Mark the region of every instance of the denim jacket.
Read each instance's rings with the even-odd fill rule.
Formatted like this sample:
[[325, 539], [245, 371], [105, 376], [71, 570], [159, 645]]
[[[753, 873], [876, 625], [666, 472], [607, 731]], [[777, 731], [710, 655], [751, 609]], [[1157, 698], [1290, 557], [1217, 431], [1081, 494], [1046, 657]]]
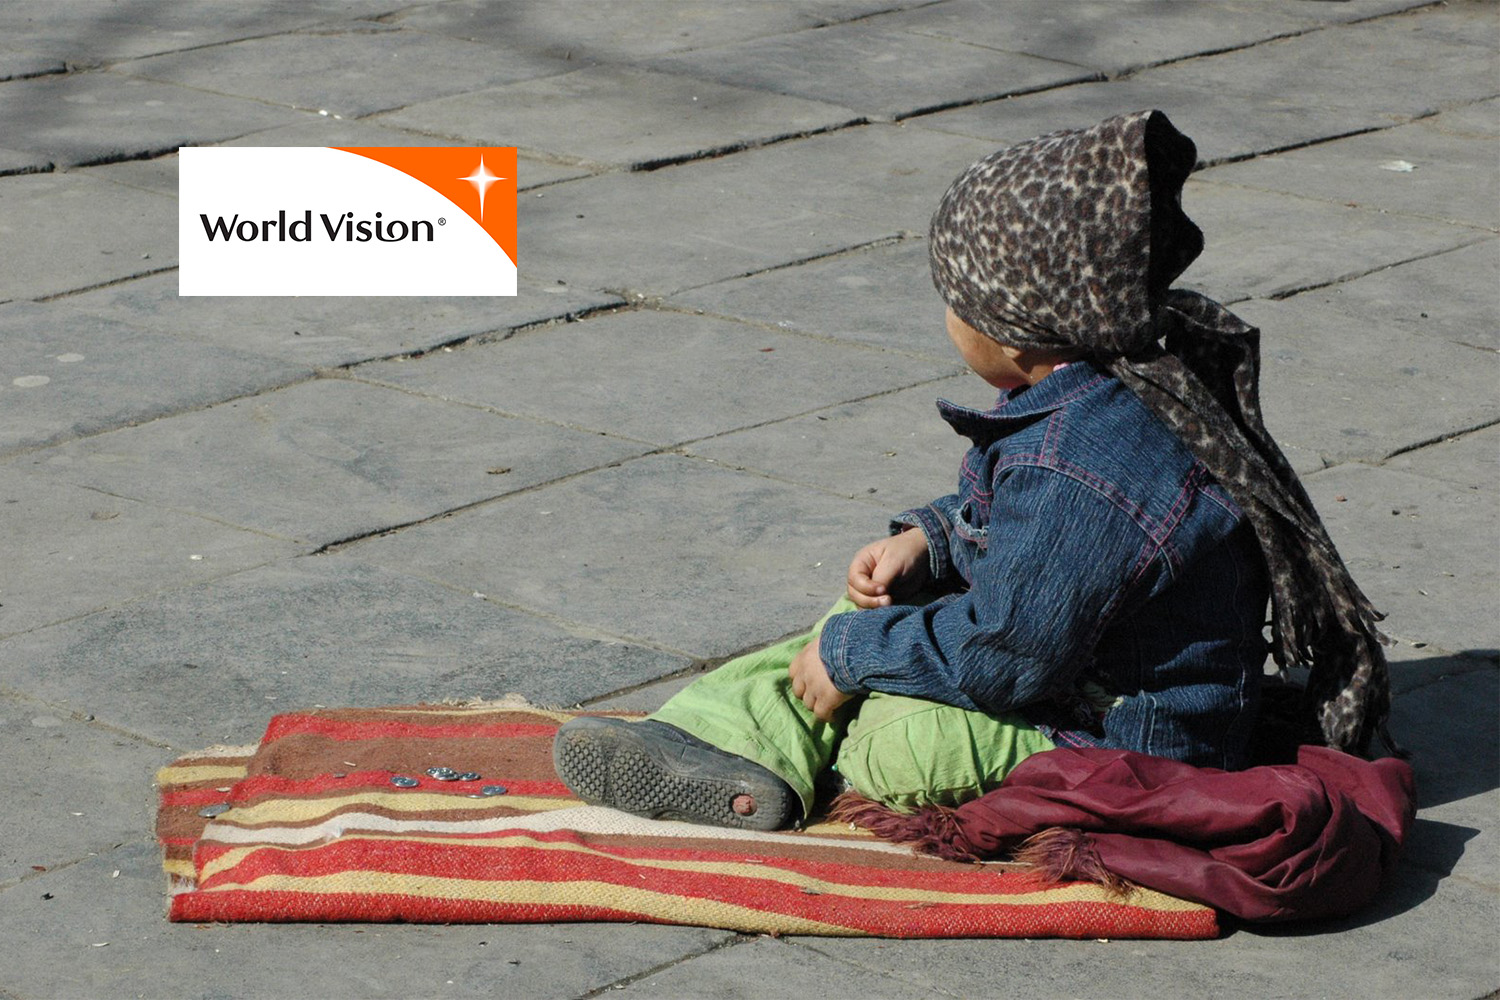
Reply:
[[[818, 648], [836, 686], [847, 693], [878, 691], [919, 697], [991, 713], [1017, 709], [1057, 742], [1123, 748], [1219, 768], [1245, 767], [1265, 657], [1266, 573], [1258, 545], [1241, 511], [1174, 434], [1115, 378], [1085, 362], [1065, 366], [1029, 389], [1010, 393], [988, 412], [938, 403], [943, 418], [974, 443], [961, 467], [958, 491], [894, 519], [892, 531], [919, 526], [927, 536], [933, 579], [954, 591], [930, 604], [893, 606], [836, 615], [824, 625]], [[1096, 711], [1079, 713], [1076, 693], [1085, 680], [1104, 689]]]

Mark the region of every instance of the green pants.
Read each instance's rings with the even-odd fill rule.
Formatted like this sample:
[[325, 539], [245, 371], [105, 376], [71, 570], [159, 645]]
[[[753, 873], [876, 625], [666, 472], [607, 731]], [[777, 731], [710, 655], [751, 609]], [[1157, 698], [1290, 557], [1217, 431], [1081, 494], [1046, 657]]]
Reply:
[[719, 748], [762, 765], [786, 781], [800, 795], [804, 816], [811, 814], [816, 776], [832, 763], [859, 793], [897, 809], [912, 810], [928, 804], [955, 805], [993, 788], [1021, 759], [1054, 746], [1050, 740], [1014, 712], [991, 715], [915, 698], [875, 693], [845, 704], [830, 723], [819, 722], [792, 692], [787, 667], [807, 643], [815, 640], [828, 617], [858, 608], [845, 597], [809, 633], [732, 660], [682, 690], [651, 716], [687, 732]]

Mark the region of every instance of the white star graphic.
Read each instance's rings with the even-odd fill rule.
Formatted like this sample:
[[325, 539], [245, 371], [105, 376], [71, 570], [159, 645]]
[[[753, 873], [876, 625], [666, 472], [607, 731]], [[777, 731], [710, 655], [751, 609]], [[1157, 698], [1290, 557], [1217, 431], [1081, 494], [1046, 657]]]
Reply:
[[495, 183], [506, 178], [495, 175], [489, 172], [481, 155], [480, 164], [472, 173], [464, 177], [456, 178], [468, 182], [474, 186], [479, 197], [480, 205], [480, 220], [483, 221], [485, 197], [488, 188]]

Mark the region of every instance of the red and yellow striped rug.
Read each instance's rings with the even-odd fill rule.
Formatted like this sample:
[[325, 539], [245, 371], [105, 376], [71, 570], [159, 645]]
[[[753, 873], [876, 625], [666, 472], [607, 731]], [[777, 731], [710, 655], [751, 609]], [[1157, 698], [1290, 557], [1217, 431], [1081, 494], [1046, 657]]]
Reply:
[[557, 780], [549, 759], [553, 733], [571, 715], [528, 707], [489, 704], [311, 711], [275, 716], [258, 747], [218, 747], [181, 758], [159, 772], [158, 832], [171, 885], [170, 919], [178, 921], [479, 922], [646, 921], [775, 934], [917, 937], [1212, 938], [1218, 933], [1214, 910], [1142, 888], [1120, 897], [1093, 883], [1050, 884], [1000, 864], [968, 865], [927, 858], [844, 825], [817, 822], [797, 832], [751, 833], [644, 819], [580, 802]]

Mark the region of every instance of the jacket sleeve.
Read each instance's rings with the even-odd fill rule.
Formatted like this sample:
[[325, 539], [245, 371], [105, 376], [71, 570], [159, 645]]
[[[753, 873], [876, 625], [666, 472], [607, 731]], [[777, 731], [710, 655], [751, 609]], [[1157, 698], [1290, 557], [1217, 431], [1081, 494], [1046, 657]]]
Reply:
[[953, 519], [959, 504], [957, 493], [938, 498], [924, 507], [912, 509], [894, 517], [890, 523], [890, 531], [894, 536], [909, 527], [919, 527], [926, 537], [929, 555], [929, 566], [933, 583], [944, 583], [952, 579], [956, 572], [952, 559], [950, 541]]
[[1087, 664], [1100, 633], [1123, 601], [1149, 587], [1161, 564], [1152, 538], [1105, 494], [1055, 470], [1024, 466], [1006, 470], [997, 480], [983, 553], [971, 564], [972, 586], [966, 591], [922, 607], [894, 606], [832, 616], [824, 625], [818, 648], [836, 687], [848, 693], [877, 691], [921, 697], [969, 709], [997, 712], [1028, 704], [1067, 687]]

